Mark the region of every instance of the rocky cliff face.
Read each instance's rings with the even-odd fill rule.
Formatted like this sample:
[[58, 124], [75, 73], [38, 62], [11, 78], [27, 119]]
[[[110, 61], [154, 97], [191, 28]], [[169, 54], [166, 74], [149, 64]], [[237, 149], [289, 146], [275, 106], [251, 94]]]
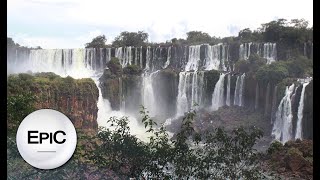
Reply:
[[8, 96], [12, 96], [25, 93], [30, 93], [34, 95], [36, 99], [34, 105], [36, 109], [50, 108], [61, 112], [68, 116], [73, 123], [76, 129], [87, 130], [92, 130], [96, 131], [98, 127], [97, 120], [97, 113], [98, 89], [92, 79], [82, 79], [76, 80], [70, 77], [62, 78], [52, 73], [41, 73], [34, 76], [26, 74], [12, 75], [8, 77]]
[[313, 140], [297, 140], [295, 141], [289, 141], [284, 145], [278, 142], [275, 142], [271, 144], [268, 150], [268, 154], [266, 154], [262, 163], [262, 168], [268, 171], [272, 171], [282, 179], [312, 179], [313, 173]]
[[308, 86], [306, 86], [305, 93], [305, 101], [303, 114], [303, 118], [304, 120], [302, 125], [303, 127], [303, 138], [309, 139], [313, 139], [313, 82], [312, 80]]

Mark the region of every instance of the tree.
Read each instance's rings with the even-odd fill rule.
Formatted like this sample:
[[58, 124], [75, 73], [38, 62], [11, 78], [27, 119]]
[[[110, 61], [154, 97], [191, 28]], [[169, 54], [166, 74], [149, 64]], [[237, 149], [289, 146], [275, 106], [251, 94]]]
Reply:
[[7, 48], [9, 49], [10, 48], [14, 48], [16, 45], [14, 41], [13, 42], [12, 38], [7, 37]]
[[142, 46], [146, 44], [148, 39], [148, 33], [143, 32], [145, 31], [132, 32], [124, 31], [125, 32], [121, 32], [119, 36], [116, 37], [112, 44], [114, 46], [120, 47], [123, 46], [136, 46], [134, 47]]
[[252, 31], [248, 28], [246, 28], [240, 31], [238, 36], [242, 39], [250, 39], [252, 35]]
[[106, 44], [105, 44], [107, 40], [105, 36], [106, 35], [100, 35], [94, 38], [93, 39], [90, 43], [86, 43], [85, 46], [87, 48], [105, 48], [106, 46]]
[[190, 31], [186, 33], [187, 35], [187, 39], [188, 43], [192, 44], [203, 43], [210, 43], [211, 41], [211, 36], [207, 33], [200, 31]]

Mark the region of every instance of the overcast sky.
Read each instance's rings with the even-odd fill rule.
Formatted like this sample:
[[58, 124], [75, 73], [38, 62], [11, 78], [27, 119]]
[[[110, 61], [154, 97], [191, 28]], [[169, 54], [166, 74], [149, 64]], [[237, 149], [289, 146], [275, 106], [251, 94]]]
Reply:
[[178, 0], [114, 0], [110, 1], [104, 0], [8, 0], [8, 25], [7, 27], [8, 37], [12, 37], [14, 41], [25, 46], [40, 46], [44, 48], [83, 48], [84, 44], [88, 42], [98, 35], [105, 34], [108, 40], [107, 43], [111, 43], [115, 36], [119, 35], [121, 31], [134, 31], [143, 30], [149, 34], [149, 41], [157, 42], [169, 40], [175, 37], [180, 38], [185, 38], [187, 32], [193, 30], [208, 32], [211, 36], [222, 37], [238, 34], [239, 30], [246, 28], [254, 29], [258, 28], [262, 24], [280, 18], [290, 19], [299, 18], [303, 18], [309, 21], [309, 26], [313, 25], [313, 0], [198, 0], [194, 1]]

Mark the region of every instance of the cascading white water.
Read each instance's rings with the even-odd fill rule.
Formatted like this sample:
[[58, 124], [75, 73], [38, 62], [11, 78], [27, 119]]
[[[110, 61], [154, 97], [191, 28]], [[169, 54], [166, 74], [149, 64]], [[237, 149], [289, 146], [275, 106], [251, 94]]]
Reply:
[[135, 56], [134, 61], [134, 65], [138, 65], [138, 49], [136, 46], [135, 51]]
[[170, 63], [171, 57], [171, 47], [168, 47], [167, 54], [167, 59], [163, 68], [164, 69], [168, 67]]
[[198, 70], [200, 59], [200, 45], [196, 45], [194, 46], [189, 46], [189, 53], [188, 62], [185, 67], [185, 71]]
[[191, 94], [191, 103], [189, 107], [191, 107], [195, 105], [196, 104], [198, 104], [197, 109], [201, 104], [202, 106], [202, 96], [204, 81], [203, 82], [204, 76], [204, 72], [193, 72], [195, 73], [190, 73], [192, 77]]
[[121, 47], [119, 47], [115, 49], [115, 57], [119, 59], [120, 60], [120, 64], [122, 65], [121, 60], [122, 62], [123, 56], [123, 48]]
[[142, 102], [144, 107], [147, 108], [151, 117], [157, 115], [157, 103], [155, 100], [154, 90], [152, 82], [153, 82], [153, 77], [160, 71], [155, 71], [155, 72], [148, 74], [150, 73], [144, 73], [142, 76]]
[[128, 117], [128, 125], [130, 128], [130, 133], [138, 138], [143, 141], [147, 142], [149, 141], [148, 137], [152, 134], [146, 132], [146, 130], [143, 126], [139, 124], [137, 119], [136, 118], [132, 116], [128, 116], [122, 111], [113, 111], [111, 108], [110, 102], [106, 99], [103, 98], [102, 95], [101, 89], [99, 83], [99, 77], [101, 76], [101, 72], [99, 75], [94, 75], [92, 78], [96, 84], [98, 88], [99, 92], [99, 96], [97, 104], [98, 109], [97, 118], [97, 122], [99, 126], [105, 127], [113, 131], [115, 127], [110, 125], [112, 124], [107, 122], [111, 117], [115, 117], [119, 118], [124, 117]]
[[187, 77], [188, 73], [186, 72], [180, 72], [179, 75], [178, 96], [177, 97], [177, 111], [176, 115], [177, 117], [183, 115], [187, 110], [188, 112], [188, 103], [186, 90], [187, 88]]
[[289, 88], [287, 85], [286, 89], [285, 94], [280, 103], [278, 107], [278, 109], [276, 113], [276, 117], [275, 121], [273, 125], [272, 134], [273, 137], [274, 135], [275, 140], [281, 141], [283, 143], [287, 142], [287, 141], [292, 139], [292, 116], [293, 118], [292, 112], [291, 101], [291, 97], [293, 93], [295, 85], [293, 83]]
[[240, 76], [237, 76], [235, 88], [234, 95], [234, 105], [239, 105], [239, 92], [240, 80]]
[[231, 76], [229, 73], [228, 75], [227, 90], [226, 105], [229, 106], [231, 105], [230, 93], [231, 83]]
[[119, 59], [120, 61], [120, 65], [121, 63], [122, 67], [126, 67], [127, 65], [131, 65], [132, 63], [132, 47], [128, 46], [129, 47], [122, 47], [116, 48], [115, 53], [115, 57]]
[[219, 44], [218, 44], [210, 46], [209, 44], [205, 44], [206, 48], [205, 49], [205, 64], [204, 66], [205, 70], [213, 70], [211, 69], [217, 70], [221, 70], [226, 71], [227, 69], [225, 65], [225, 64], [228, 60], [229, 52], [229, 46], [228, 46], [221, 43]]
[[212, 104], [211, 108], [213, 111], [218, 110], [218, 108], [224, 105], [224, 79], [226, 74], [221, 73], [219, 79], [216, 84], [214, 90], [214, 91], [212, 95]]
[[[199, 108], [200, 105], [201, 108], [202, 103], [202, 99], [204, 80], [203, 82], [204, 76], [204, 72], [199, 72], [195, 71], [197, 72], [180, 72], [179, 75], [178, 96], [177, 94], [177, 108], [176, 117], [179, 117], [192, 108]], [[199, 105], [198, 106], [194, 107], [195, 103]]]
[[239, 95], [239, 106], [243, 106], [244, 105], [244, 101], [243, 94], [244, 87], [245, 73], [242, 75], [241, 76], [240, 86]]
[[150, 49], [151, 49], [148, 45], [146, 52], [146, 65], [145, 70], [150, 71], [151, 69], [151, 63], [150, 65], [151, 61], [151, 54]]
[[267, 59], [267, 64], [270, 64], [275, 61], [277, 57], [276, 44], [277, 43], [264, 43], [263, 58]]
[[235, 89], [234, 98], [234, 105], [243, 106], [243, 91], [244, 85], [245, 73], [243, 74], [242, 75], [237, 77]]
[[304, 102], [304, 98], [305, 90], [306, 86], [311, 82], [305, 82], [307, 83], [303, 83], [303, 85], [300, 98], [298, 110], [297, 117], [298, 117], [297, 122], [296, 132], [295, 135], [295, 139], [302, 139], [303, 136], [302, 131], [302, 124], [303, 114]]
[[251, 53], [251, 48], [252, 42], [248, 43], [245, 43], [240, 45], [239, 52], [239, 59], [245, 60], [249, 60], [248, 59]]
[[92, 52], [91, 48], [87, 50], [81, 49], [52, 49], [44, 50], [31, 50], [30, 53], [29, 59], [20, 66], [16, 67], [17, 73], [30, 71], [35, 72], [53, 72], [63, 77], [70, 76], [76, 78], [82, 78], [91, 77], [93, 73], [93, 67], [89, 63], [89, 57], [85, 58], [86, 51]]
[[140, 68], [143, 69], [143, 60], [142, 57], [143, 59], [142, 52], [142, 45], [140, 48]]

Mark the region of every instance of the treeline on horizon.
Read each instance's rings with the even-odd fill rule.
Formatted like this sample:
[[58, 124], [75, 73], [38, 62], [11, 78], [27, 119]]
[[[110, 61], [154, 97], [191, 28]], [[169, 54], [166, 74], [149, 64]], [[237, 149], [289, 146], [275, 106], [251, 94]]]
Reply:
[[[102, 48], [113, 47], [132, 46], [136, 47], [145, 46], [168, 46], [205, 44], [206, 43], [212, 45], [220, 43], [226, 43], [230, 44], [235, 43], [258, 42], [276, 42], [291, 48], [297, 47], [303, 43], [313, 42], [313, 27], [308, 27], [309, 22], [303, 19], [294, 19], [290, 20], [282, 19], [278, 19], [262, 24], [257, 30], [253, 30], [246, 28], [240, 31], [237, 36], [223, 37], [223, 38], [212, 36], [205, 32], [199, 31], [190, 31], [185, 34], [187, 35], [186, 39], [179, 38], [173, 38], [164, 42], [157, 43], [148, 41], [149, 34], [143, 31], [133, 32], [124, 31], [119, 34], [114, 40], [111, 44], [106, 44], [107, 40], [106, 35], [100, 35], [94, 38], [93, 38], [91, 42], [85, 44], [85, 48]], [[7, 49], [14, 48], [43, 49], [39, 46], [32, 48], [21, 46], [13, 41], [11, 37], [7, 37]]]

